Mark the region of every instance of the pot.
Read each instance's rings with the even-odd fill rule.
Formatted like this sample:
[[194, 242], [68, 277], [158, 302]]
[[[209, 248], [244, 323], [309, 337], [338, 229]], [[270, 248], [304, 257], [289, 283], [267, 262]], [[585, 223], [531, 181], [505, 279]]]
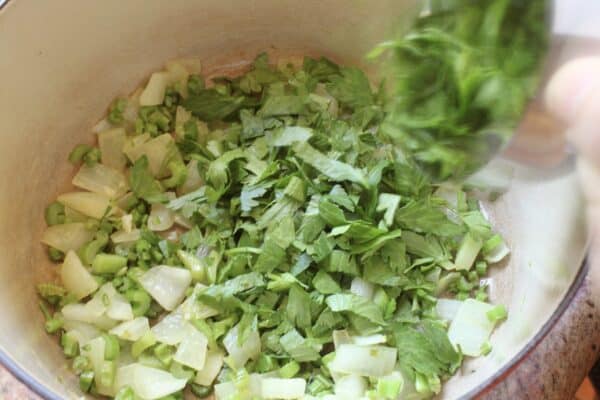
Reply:
[[[92, 127], [115, 96], [130, 93], [167, 60], [187, 56], [200, 56], [206, 75], [238, 70], [248, 64], [258, 52], [266, 50], [274, 56], [325, 55], [341, 63], [364, 66], [364, 54], [381, 40], [391, 36], [406, 17], [405, 1], [393, 0], [364, 1], [360, 0], [257, 0], [245, 1], [223, 0], [140, 0], [89, 2], [74, 0], [11, 0], [0, 11], [0, 140], [0, 220], [4, 228], [0, 233], [0, 262], [3, 278], [0, 282], [0, 362], [45, 399], [82, 398], [75, 378], [68, 368], [59, 345], [43, 331], [43, 315], [39, 312], [35, 284], [50, 279], [56, 271], [39, 240], [44, 228], [43, 207], [68, 188], [73, 169], [65, 160], [75, 144], [93, 141]], [[507, 306], [509, 319], [497, 329], [491, 340], [493, 350], [487, 357], [471, 360], [445, 385], [442, 399], [471, 398], [484, 390], [517, 362], [541, 339], [566, 306], [581, 277], [586, 242], [581, 195], [573, 169], [545, 178], [530, 168], [511, 164], [509, 190], [495, 202], [483, 205], [513, 251], [508, 261], [491, 269], [491, 300]]]

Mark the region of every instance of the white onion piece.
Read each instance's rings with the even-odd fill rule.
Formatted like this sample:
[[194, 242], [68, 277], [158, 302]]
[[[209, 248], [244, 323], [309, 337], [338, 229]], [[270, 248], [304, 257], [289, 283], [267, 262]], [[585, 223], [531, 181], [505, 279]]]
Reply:
[[111, 237], [112, 242], [116, 244], [125, 243], [129, 243], [137, 241], [141, 236], [141, 231], [138, 229], [134, 229], [129, 232], [123, 231], [118, 231], [112, 234]]
[[167, 396], [183, 389], [187, 383], [187, 379], [181, 379], [175, 378], [171, 373], [155, 368], [153, 368], [137, 363], [118, 368], [116, 376], [115, 383], [116, 390], [126, 386], [131, 387], [137, 396], [143, 400], [152, 400]]
[[78, 343], [80, 347], [86, 344], [93, 339], [101, 335], [102, 333], [99, 329], [91, 324], [74, 320], [64, 319], [63, 329], [68, 332], [70, 336], [74, 338]]
[[75, 295], [78, 300], [83, 298], [96, 291], [99, 285], [92, 275], [83, 265], [81, 261], [75, 252], [71, 250], [69, 250], [66, 255], [63, 263], [61, 267], [61, 277], [63, 284], [68, 291]]
[[113, 285], [110, 282], [103, 285], [94, 297], [99, 299], [103, 302], [107, 302], [106, 307], [106, 313], [108, 317], [115, 320], [124, 321], [133, 319], [134, 317], [131, 305], [128, 300], [115, 289]]
[[356, 336], [352, 337], [352, 340], [354, 344], [362, 346], [368, 346], [372, 345], [383, 344], [387, 342], [387, 339], [385, 335], [379, 334], [373, 334], [375, 335], [365, 336]]
[[164, 134], [155, 138], [145, 141], [143, 139], [129, 140], [124, 147], [124, 151], [130, 160], [134, 162], [143, 155], [147, 156], [149, 169], [153, 176], [159, 178], [168, 175], [168, 171], [165, 167], [164, 162], [166, 158], [171, 152], [175, 144], [171, 134]]
[[362, 279], [357, 277], [352, 280], [351, 285], [350, 291], [354, 294], [368, 299], [372, 299], [374, 291], [374, 286], [373, 284]]
[[242, 368], [249, 359], [254, 359], [260, 355], [261, 349], [261, 343], [259, 333], [254, 330], [247, 334], [246, 340], [241, 345], [238, 340], [238, 324], [230, 330], [222, 341], [235, 367]]
[[477, 357], [482, 354], [482, 348], [489, 338], [495, 326], [495, 322], [491, 321], [487, 316], [487, 312], [493, 309], [492, 305], [472, 299], [467, 299], [462, 303], [455, 316], [448, 330], [448, 337], [453, 345], [460, 348], [464, 355]]
[[145, 134], [128, 137], [123, 145], [123, 152], [132, 163], [134, 162], [143, 155], [143, 149], [142, 145], [147, 142], [152, 138], [148, 133], [143, 133]]
[[104, 118], [96, 123], [92, 128], [92, 133], [97, 133], [111, 129], [112, 125], [106, 118]]
[[328, 365], [329, 369], [336, 372], [371, 377], [379, 377], [387, 375], [392, 372], [396, 363], [397, 355], [397, 349], [383, 346], [362, 346], [351, 344], [344, 344], [339, 346], [336, 350], [334, 359]]
[[142, 337], [144, 334], [150, 330], [148, 318], [144, 317], [139, 317], [129, 321], [124, 322], [116, 326], [110, 330], [110, 333], [116, 335], [121, 339], [131, 341], [135, 341]]
[[43, 234], [41, 241], [45, 244], [66, 253], [71, 250], [77, 250], [82, 246], [93, 239], [95, 234], [93, 231], [87, 229], [86, 224], [79, 222], [49, 226]]
[[[230, 381], [214, 385], [215, 400], [227, 400], [236, 394], [237, 390], [236, 382]], [[247, 393], [249, 399], [256, 398], [260, 398], [262, 394], [261, 386], [262, 380], [259, 374], [250, 374], [249, 379], [249, 384], [245, 393]]]
[[447, 321], [452, 321], [455, 317], [459, 309], [463, 302], [458, 300], [452, 299], [438, 299], [436, 306], [436, 311], [439, 317]]
[[165, 92], [167, 87], [170, 83], [170, 75], [166, 72], [156, 72], [151, 75], [148, 83], [143, 91], [140, 96], [139, 102], [141, 106], [151, 106], [158, 105], [162, 104], [165, 96]]
[[191, 295], [180, 304], [175, 311], [175, 313], [182, 315], [184, 319], [188, 320], [197, 319], [205, 319], [219, 314], [219, 311], [213, 308], [198, 301], [197, 297], [198, 293], [207, 286], [197, 283]]
[[126, 158], [123, 152], [123, 148], [126, 141], [126, 133], [124, 128], [114, 128], [98, 132], [98, 146], [101, 153], [101, 163], [106, 166], [114, 169], [121, 172], [126, 166]]
[[82, 349], [81, 353], [88, 358], [93, 368], [95, 375], [95, 382], [98, 393], [108, 396], [114, 396], [116, 392], [113, 387], [102, 386], [98, 377], [100, 377], [104, 361], [105, 343], [104, 339], [101, 337], [92, 340]]
[[201, 187], [203, 183], [203, 181], [198, 170], [198, 164], [197, 160], [191, 160], [187, 165], [187, 173], [185, 182], [179, 187], [177, 191], [179, 196], [189, 193]]
[[87, 216], [97, 219], [101, 219], [106, 213], [110, 205], [110, 197], [96, 193], [88, 192], [70, 192], [58, 196], [57, 201], [64, 205], [73, 209]]
[[189, 323], [185, 320], [181, 314], [171, 313], [162, 318], [162, 320], [151, 328], [152, 333], [157, 341], [163, 343], [171, 345], [177, 345], [182, 341], [187, 334], [190, 328]]
[[205, 335], [193, 327], [187, 331], [188, 332], [179, 345], [173, 358], [176, 362], [189, 367], [197, 371], [204, 369], [208, 347], [208, 340]]
[[133, 229], [133, 215], [131, 214], [126, 214], [121, 217], [121, 220], [122, 230], [127, 233], [131, 233]]
[[128, 189], [128, 184], [123, 174], [116, 170], [99, 163], [93, 166], [89, 166], [84, 163], [78, 172], [73, 178], [72, 183], [76, 187], [114, 199], [126, 193]]
[[365, 378], [357, 375], [346, 375], [337, 380], [335, 386], [335, 394], [341, 398], [346, 399], [358, 399], [362, 397], [366, 391], [368, 387]]
[[194, 383], [205, 386], [210, 386], [214, 381], [223, 367], [224, 359], [224, 354], [218, 351], [208, 351], [206, 355], [205, 366], [195, 375]]
[[139, 277], [139, 282], [144, 289], [166, 310], [171, 311], [179, 305], [185, 296], [185, 292], [190, 284], [192, 280], [190, 271], [186, 269], [173, 267], [169, 266], [161, 265], [152, 268]]
[[335, 349], [336, 348], [343, 344], [349, 344], [353, 343], [352, 337], [349, 334], [347, 330], [335, 330], [332, 332], [332, 336]]
[[153, 204], [150, 213], [148, 217], [148, 228], [152, 231], [165, 231], [171, 228], [175, 221], [175, 215], [173, 211], [169, 209], [163, 204]]
[[299, 378], [284, 379], [282, 378], [263, 378], [261, 381], [261, 399], [300, 399], [304, 396], [306, 388], [306, 380]]

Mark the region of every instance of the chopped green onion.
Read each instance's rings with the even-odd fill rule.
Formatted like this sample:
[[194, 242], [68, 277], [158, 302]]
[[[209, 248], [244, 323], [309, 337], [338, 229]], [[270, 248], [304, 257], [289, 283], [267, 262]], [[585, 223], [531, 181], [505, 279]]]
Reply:
[[79, 344], [77, 340], [71, 335], [67, 331], [61, 335], [61, 344], [64, 353], [67, 358], [72, 358], [77, 356], [79, 352]]
[[506, 309], [505, 306], [500, 304], [500, 305], [495, 306], [485, 314], [487, 317], [491, 322], [496, 323], [507, 318], [508, 314]]
[[45, 219], [48, 226], [51, 226], [65, 223], [65, 210], [64, 205], [58, 202], [53, 202], [48, 205], [45, 210]]
[[84, 392], [90, 392], [95, 375], [93, 371], [85, 371], [80, 374], [79, 381], [79, 385], [80, 389]]
[[136, 396], [133, 390], [130, 386], [125, 386], [118, 391], [114, 398], [114, 400], [135, 400]]
[[104, 351], [104, 359], [110, 361], [115, 360], [119, 357], [120, 351], [120, 346], [118, 338], [115, 336], [106, 334], [102, 336], [104, 340], [105, 344]]

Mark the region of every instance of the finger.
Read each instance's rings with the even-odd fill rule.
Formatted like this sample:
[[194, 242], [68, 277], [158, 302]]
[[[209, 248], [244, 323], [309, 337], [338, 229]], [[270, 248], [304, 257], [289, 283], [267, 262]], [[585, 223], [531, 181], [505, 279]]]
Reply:
[[548, 108], [560, 118], [568, 123], [570, 127], [567, 131], [567, 137], [575, 146], [581, 154], [594, 164], [600, 166], [600, 56], [577, 59], [567, 64], [558, 71], [552, 79], [546, 91], [546, 101]]

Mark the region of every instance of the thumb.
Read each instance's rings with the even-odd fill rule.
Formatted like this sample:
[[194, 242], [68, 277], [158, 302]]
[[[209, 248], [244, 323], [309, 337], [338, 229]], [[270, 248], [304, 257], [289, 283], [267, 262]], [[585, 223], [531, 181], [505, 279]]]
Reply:
[[546, 90], [546, 103], [550, 111], [567, 123], [569, 127], [567, 134], [568, 139], [590, 163], [600, 165], [600, 56], [576, 59], [564, 65], [552, 78]]

